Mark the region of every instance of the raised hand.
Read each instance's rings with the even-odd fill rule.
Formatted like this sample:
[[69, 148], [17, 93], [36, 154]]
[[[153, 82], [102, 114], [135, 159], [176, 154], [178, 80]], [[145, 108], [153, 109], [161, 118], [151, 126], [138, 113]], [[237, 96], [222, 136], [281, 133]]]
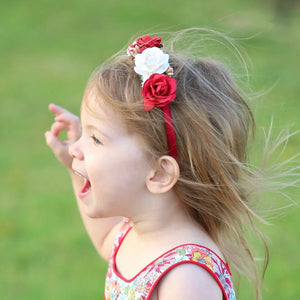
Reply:
[[[69, 169], [71, 169], [72, 163], [72, 158], [69, 152], [69, 146], [75, 142], [80, 138], [81, 134], [81, 129], [80, 120], [78, 117], [67, 110], [59, 106], [54, 104], [49, 104], [49, 111], [55, 114], [55, 118], [50, 130], [45, 133], [46, 142], [50, 148], [51, 148], [57, 159]], [[60, 132], [66, 130], [67, 134], [67, 140], [61, 141], [59, 137]]]

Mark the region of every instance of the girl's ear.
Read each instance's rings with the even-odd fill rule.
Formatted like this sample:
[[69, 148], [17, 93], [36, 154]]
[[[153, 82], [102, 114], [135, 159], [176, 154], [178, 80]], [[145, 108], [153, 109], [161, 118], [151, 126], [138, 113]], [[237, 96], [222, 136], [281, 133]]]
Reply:
[[154, 194], [160, 194], [165, 193], [172, 189], [172, 188], [176, 183], [179, 177], [180, 173], [179, 167], [177, 161], [173, 157], [169, 156], [161, 156], [158, 160], [155, 168], [152, 169], [149, 175], [146, 179], [146, 184], [149, 191]]

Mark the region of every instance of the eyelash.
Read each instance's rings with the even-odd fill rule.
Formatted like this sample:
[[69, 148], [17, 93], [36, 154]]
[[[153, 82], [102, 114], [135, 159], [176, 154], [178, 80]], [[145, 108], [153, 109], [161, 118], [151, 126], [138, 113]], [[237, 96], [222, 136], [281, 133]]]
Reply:
[[94, 143], [94, 144], [99, 145], [103, 145], [103, 144], [94, 134], [90, 136], [92, 137], [91, 138], [93, 139]]

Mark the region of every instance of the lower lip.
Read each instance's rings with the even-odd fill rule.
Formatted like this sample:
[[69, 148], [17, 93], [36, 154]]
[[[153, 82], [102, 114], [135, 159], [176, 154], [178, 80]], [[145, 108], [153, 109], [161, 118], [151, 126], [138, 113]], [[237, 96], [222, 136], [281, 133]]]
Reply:
[[90, 193], [91, 189], [91, 185], [89, 181], [86, 179], [85, 178], [84, 184], [80, 191], [79, 192], [79, 198], [82, 199], [86, 198]]

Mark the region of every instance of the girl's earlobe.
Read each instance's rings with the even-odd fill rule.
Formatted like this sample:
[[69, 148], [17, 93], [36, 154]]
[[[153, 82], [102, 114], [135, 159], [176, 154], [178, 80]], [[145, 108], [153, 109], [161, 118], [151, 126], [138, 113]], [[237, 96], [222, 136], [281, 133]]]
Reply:
[[163, 156], [158, 159], [156, 166], [158, 166], [152, 170], [146, 180], [146, 184], [149, 191], [154, 194], [160, 194], [165, 193], [172, 189], [178, 180], [180, 173], [179, 166], [177, 162], [173, 157], [169, 156]]

